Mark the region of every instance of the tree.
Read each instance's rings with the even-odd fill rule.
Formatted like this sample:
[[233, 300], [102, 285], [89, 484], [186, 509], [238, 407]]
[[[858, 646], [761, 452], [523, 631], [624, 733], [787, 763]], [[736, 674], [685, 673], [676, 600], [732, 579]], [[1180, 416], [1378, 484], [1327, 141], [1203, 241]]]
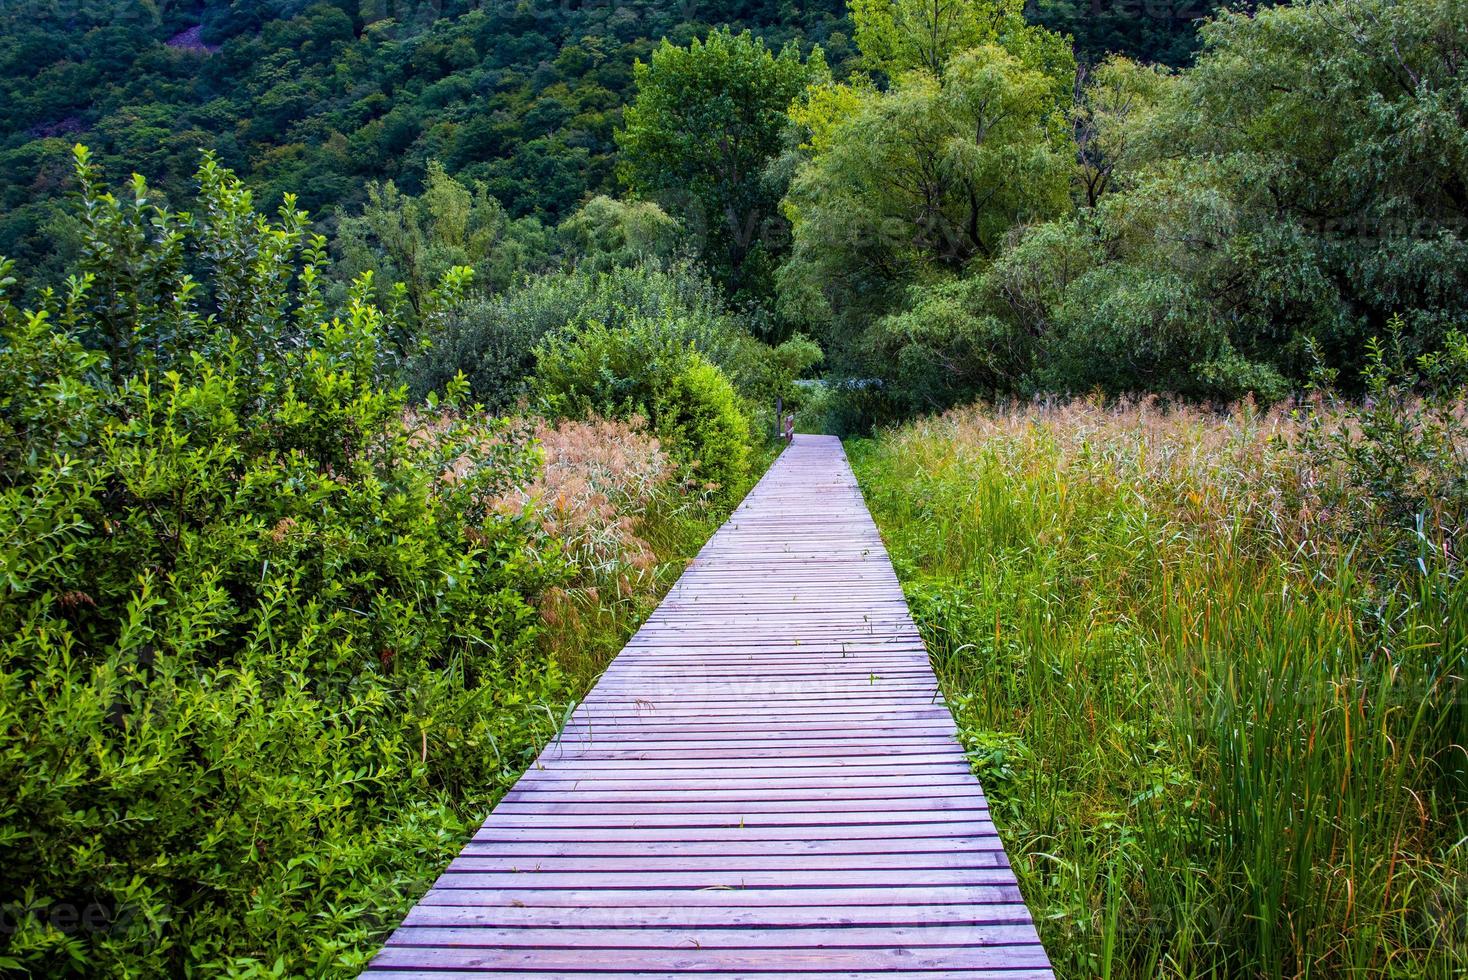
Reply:
[[1026, 23], [1023, 0], [851, 0], [850, 7], [855, 27], [855, 39], [861, 53], [859, 62], [866, 71], [895, 80], [908, 71], [922, 71], [941, 79], [952, 60], [961, 53], [986, 44], [998, 44], [1032, 67], [1039, 67], [1067, 82], [1074, 71], [1074, 59], [1066, 36]]
[[981, 44], [994, 42], [1003, 28], [1023, 18], [1023, 3], [1009, 0], [991, 3], [980, 0], [851, 0], [849, 5], [855, 29], [855, 40], [861, 52], [860, 62], [867, 71], [883, 73], [893, 78], [906, 71], [920, 69], [940, 78], [952, 56]]
[[803, 62], [795, 45], [787, 45], [776, 56], [753, 34], [716, 30], [685, 48], [664, 41], [648, 61], [635, 67], [637, 98], [624, 114], [624, 126], [617, 134], [623, 179], [638, 193], [661, 200], [701, 238], [704, 262], [734, 291], [758, 290], [770, 264], [769, 253], [781, 233], [778, 205], [783, 189], [766, 178], [766, 166], [779, 153], [789, 105], [809, 85], [828, 74], [819, 47]]
[[681, 230], [680, 223], [654, 203], [634, 200], [620, 200], [598, 194], [558, 227], [558, 234], [573, 254], [577, 265], [591, 271], [602, 271], [612, 268], [635, 265], [647, 259], [670, 260], [678, 246]]
[[526, 272], [540, 271], [548, 265], [553, 246], [550, 234], [534, 218], [512, 219], [482, 183], [467, 185], [453, 178], [436, 161], [428, 163], [425, 192], [418, 196], [403, 194], [392, 181], [368, 186], [368, 204], [359, 216], [341, 218], [338, 232], [339, 274], [346, 280], [371, 270], [380, 289], [401, 281], [415, 319], [420, 321], [430, 304], [430, 297], [450, 268], [467, 267], [474, 270], [473, 287], [477, 293], [493, 293], [507, 288]]
[[791, 312], [815, 318], [846, 306], [877, 315], [899, 296], [906, 285], [962, 272], [973, 261], [993, 258], [1013, 225], [1050, 218], [1066, 209], [1070, 162], [1065, 120], [1054, 111], [1054, 80], [995, 45], [986, 45], [952, 58], [941, 81], [925, 71], [911, 71], [886, 93], [871, 92], [849, 118], [835, 125], [796, 177], [785, 206], [795, 225], [793, 257], [781, 273], [782, 299]]
[[1119, 167], [1125, 170], [1132, 137], [1143, 119], [1165, 99], [1174, 76], [1155, 66], [1143, 65], [1124, 57], [1113, 56], [1092, 69], [1082, 66], [1077, 74], [1075, 106], [1072, 113], [1078, 150], [1077, 190], [1081, 203], [1094, 208], [1104, 193], [1113, 189], [1113, 180]]
[[[1256, 15], [1224, 14], [1205, 29], [1205, 50], [1154, 112], [1145, 114], [1129, 139], [1135, 189], [1117, 209], [1136, 230], [1127, 237], [1168, 251], [1153, 266], [1185, 266], [1226, 324], [1238, 350], [1302, 379], [1308, 367], [1307, 340], [1313, 338], [1331, 366], [1358, 364], [1366, 340], [1401, 315], [1404, 341], [1412, 352], [1434, 351], [1468, 308], [1468, 85], [1460, 54], [1468, 45], [1468, 23], [1457, 0], [1315, 0], [1262, 10]], [[1196, 217], [1209, 211], [1229, 216], [1216, 228]], [[1183, 213], [1165, 202], [1188, 197]]]

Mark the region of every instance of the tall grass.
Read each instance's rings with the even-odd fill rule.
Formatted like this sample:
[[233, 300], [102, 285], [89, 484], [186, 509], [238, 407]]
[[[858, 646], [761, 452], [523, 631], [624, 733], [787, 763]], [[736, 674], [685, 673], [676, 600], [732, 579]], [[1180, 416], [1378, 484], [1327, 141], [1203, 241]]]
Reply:
[[544, 460], [536, 480], [497, 501], [498, 508], [531, 513], [575, 565], [574, 579], [542, 597], [539, 648], [570, 679], [573, 690], [583, 695], [728, 515], [727, 501], [739, 501], [772, 460], [771, 452], [755, 446], [749, 471], [732, 494], [715, 496], [676, 475], [677, 467], [641, 418], [623, 422], [595, 417], [584, 421], [534, 422], [533, 434]]
[[1461, 516], [1438, 510], [1433, 527], [1413, 529], [1424, 546], [1411, 561], [1396, 560], [1397, 531], [1362, 519], [1350, 468], [1311, 448], [1310, 427], [1289, 414], [1243, 408], [1221, 417], [1138, 402], [1113, 408], [1078, 401], [1001, 410], [968, 408], [852, 444], [855, 467], [893, 557], [1056, 968], [1063, 977], [1449, 977], [1468, 972], [1468, 789], [1464, 703], [1468, 590], [1460, 575]]

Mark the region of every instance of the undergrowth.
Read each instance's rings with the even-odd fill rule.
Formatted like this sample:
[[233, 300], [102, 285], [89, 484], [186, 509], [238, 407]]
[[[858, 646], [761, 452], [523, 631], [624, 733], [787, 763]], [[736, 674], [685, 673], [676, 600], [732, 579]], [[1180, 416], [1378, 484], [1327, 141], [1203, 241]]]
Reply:
[[393, 371], [394, 312], [376, 307], [366, 275], [336, 304], [320, 288], [325, 246], [288, 199], [274, 221], [258, 214], [240, 181], [206, 158], [195, 208], [184, 214], [156, 205], [142, 177], [115, 197], [80, 148], [76, 152], [84, 262], [31, 308], [13, 265], [0, 257], [0, 974], [22, 976], [354, 976], [545, 744], [609, 658], [724, 515], [737, 487], [715, 500], [704, 486], [670, 479], [666, 453], [637, 423], [588, 420], [538, 428], [495, 420], [467, 402], [463, 379], [413, 407]]

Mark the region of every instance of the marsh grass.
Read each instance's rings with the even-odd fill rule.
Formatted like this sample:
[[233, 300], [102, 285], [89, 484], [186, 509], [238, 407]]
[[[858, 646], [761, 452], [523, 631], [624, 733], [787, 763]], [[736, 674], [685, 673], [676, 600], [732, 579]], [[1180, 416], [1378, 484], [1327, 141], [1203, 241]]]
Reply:
[[1460, 575], [1461, 515], [1441, 506], [1413, 531], [1423, 547], [1407, 561], [1394, 548], [1400, 527], [1372, 535], [1372, 509], [1349, 465], [1307, 434], [1351, 437], [1356, 422], [1345, 414], [1264, 412], [1245, 406], [1221, 416], [1139, 402], [1111, 407], [1083, 401], [951, 412], [852, 445], [853, 462], [898, 570], [1057, 971], [1063, 977], [1449, 977], [1468, 971], [1468, 803], [1465, 799], [1465, 634], [1468, 594]]

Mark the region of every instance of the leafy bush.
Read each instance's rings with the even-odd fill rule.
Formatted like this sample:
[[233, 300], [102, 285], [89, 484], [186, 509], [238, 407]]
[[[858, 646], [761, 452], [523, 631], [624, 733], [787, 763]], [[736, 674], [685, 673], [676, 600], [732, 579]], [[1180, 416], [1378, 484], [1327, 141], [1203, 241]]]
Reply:
[[554, 662], [537, 654], [535, 598], [567, 574], [557, 548], [539, 548], [533, 522], [493, 510], [492, 499], [533, 477], [535, 456], [495, 427], [447, 412], [407, 413], [403, 392], [378, 380], [388, 321], [371, 302], [365, 276], [340, 310], [327, 310], [319, 290], [322, 248], [287, 202], [277, 223], [259, 217], [235, 178], [206, 160], [191, 218], [154, 207], [140, 178], [126, 200], [113, 199], [80, 153], [86, 254], [82, 272], [32, 311], [12, 304], [15, 277], [0, 273], [0, 841], [0, 893], [6, 897], [0, 967], [42, 975], [320, 974], [353, 972], [548, 736], [572, 692]]
[[339, 260], [333, 271], [338, 279], [348, 283], [370, 270], [379, 289], [379, 304], [387, 306], [394, 287], [401, 283], [407, 303], [406, 317], [414, 324], [420, 323], [432, 302], [431, 294], [451, 268], [473, 269], [473, 287], [480, 296], [504, 290], [526, 273], [546, 269], [552, 250], [551, 235], [533, 218], [512, 219], [481, 181], [466, 183], [449, 176], [437, 161], [428, 162], [424, 191], [419, 197], [402, 193], [393, 182], [368, 184], [366, 202], [360, 214], [340, 217], [333, 249]]
[[831, 388], [827, 382], [820, 380], [807, 380], [798, 387], [800, 393], [794, 419], [795, 431], [799, 433], [826, 433], [830, 431], [829, 420], [832, 408]]
[[1212, 358], [1225, 342], [1187, 282], [1176, 276], [1154, 275], [1139, 269], [1110, 265], [1082, 276], [1061, 302], [1049, 360], [1044, 369], [1042, 386], [1053, 390], [1081, 392], [1096, 388], [1108, 392], [1166, 391], [1192, 395], [1202, 393], [1191, 367], [1196, 360]]
[[621, 418], [645, 416], [652, 431], [681, 459], [691, 477], [711, 491], [731, 492], [748, 468], [750, 428], [736, 391], [725, 375], [686, 340], [687, 330], [674, 319], [638, 317], [615, 328], [593, 321], [574, 334], [551, 336], [536, 351], [535, 391], [555, 414], [576, 418], [597, 414]]
[[1456, 330], [1449, 333], [1443, 350], [1408, 361], [1401, 336], [1402, 321], [1393, 320], [1394, 335], [1388, 344], [1375, 340], [1369, 344], [1363, 374], [1367, 397], [1361, 402], [1344, 399], [1334, 390], [1335, 372], [1323, 367], [1316, 374], [1317, 391], [1296, 413], [1302, 424], [1301, 451], [1318, 467], [1339, 477], [1326, 483], [1328, 508], [1344, 516], [1352, 533], [1374, 540], [1373, 554], [1395, 572], [1405, 568], [1426, 574], [1430, 568], [1460, 575], [1468, 561], [1468, 336]]
[[822, 362], [824, 355], [820, 346], [803, 334], [797, 333], [773, 348], [768, 357], [768, 385], [786, 404], [799, 405], [803, 397], [802, 389], [797, 383], [811, 369]]
[[469, 381], [471, 396], [493, 409], [505, 409], [526, 393], [525, 380], [534, 370], [534, 347], [552, 335], [573, 334], [591, 321], [616, 330], [637, 317], [661, 318], [684, 342], [692, 344], [743, 390], [757, 388], [765, 377], [767, 348], [754, 339], [723, 303], [718, 290], [688, 265], [646, 264], [603, 272], [576, 269], [533, 277], [520, 287], [494, 299], [449, 306], [435, 318], [427, 338], [430, 346], [411, 360], [407, 367], [410, 386], [417, 399], [440, 390], [462, 372]]
[[597, 195], [558, 227], [558, 233], [572, 253], [577, 267], [590, 271], [604, 271], [641, 264], [649, 260], [671, 261], [678, 246], [682, 225], [652, 202], [614, 199], [605, 195]]
[[1022, 386], [1032, 363], [1034, 338], [983, 309], [984, 281], [974, 278], [947, 282], [914, 292], [912, 308], [883, 318], [868, 332], [868, 346], [875, 365], [889, 382], [885, 390], [893, 412], [908, 415], [944, 409], [982, 393], [991, 396]]

